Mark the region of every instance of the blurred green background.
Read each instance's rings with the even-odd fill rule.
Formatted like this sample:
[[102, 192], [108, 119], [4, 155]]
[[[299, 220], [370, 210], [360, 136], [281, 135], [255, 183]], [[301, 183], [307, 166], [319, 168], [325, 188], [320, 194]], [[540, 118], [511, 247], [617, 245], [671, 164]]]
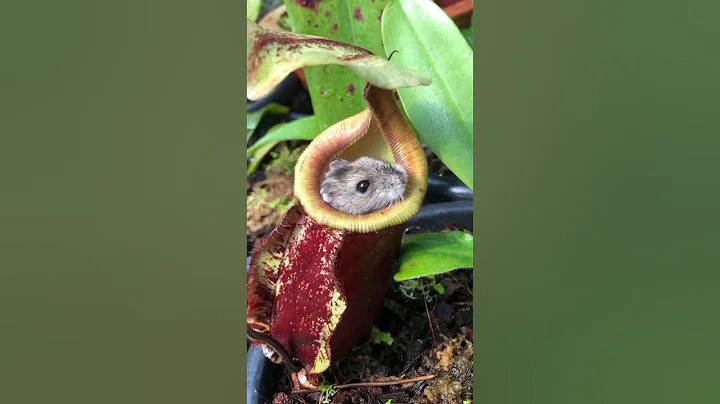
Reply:
[[475, 403], [718, 403], [720, 392], [716, 378], [720, 356], [715, 344], [720, 338], [717, 284], [720, 265], [718, 206], [720, 80], [720, 54], [714, 50], [720, 34], [717, 4], [694, 2], [669, 3], [552, 1], [539, 3], [483, 2], [475, 22], [477, 111], [476, 142], [476, 288]]

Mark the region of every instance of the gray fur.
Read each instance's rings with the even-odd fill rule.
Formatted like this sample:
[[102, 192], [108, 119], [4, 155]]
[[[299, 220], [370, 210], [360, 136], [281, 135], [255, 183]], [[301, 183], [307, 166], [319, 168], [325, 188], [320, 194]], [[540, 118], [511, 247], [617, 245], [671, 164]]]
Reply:
[[[388, 207], [404, 198], [405, 189], [407, 185], [407, 174], [402, 166], [390, 163], [369, 157], [361, 157], [353, 161], [338, 159], [331, 162], [320, 190], [323, 200], [334, 208], [343, 212], [355, 215], [362, 215]], [[370, 185], [364, 194], [356, 189], [358, 183], [365, 180], [370, 181]]]

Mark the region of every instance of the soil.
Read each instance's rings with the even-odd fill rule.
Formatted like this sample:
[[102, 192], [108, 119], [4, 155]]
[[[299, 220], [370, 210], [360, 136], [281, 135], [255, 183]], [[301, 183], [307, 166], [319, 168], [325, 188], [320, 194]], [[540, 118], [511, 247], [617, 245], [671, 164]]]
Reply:
[[472, 291], [472, 269], [465, 269], [437, 276], [435, 280], [444, 290], [441, 295], [428, 281], [403, 292], [398, 283], [394, 283], [386, 299], [382, 312], [375, 322], [376, 328], [393, 336], [391, 345], [369, 339], [344, 358], [337, 361], [324, 375], [328, 384], [337, 385], [407, 379], [434, 374], [435, 379], [384, 387], [358, 387], [341, 389], [332, 398], [322, 397], [320, 392], [310, 393], [292, 393], [289, 378], [283, 378], [273, 403], [381, 403], [421, 403], [458, 404], [472, 401], [473, 358]]
[[262, 175], [254, 176], [255, 183], [248, 181], [247, 222], [248, 246], [248, 256], [263, 239], [267, 237], [280, 221], [289, 207], [297, 203], [293, 193], [293, 175], [284, 171], [283, 167], [277, 166]]

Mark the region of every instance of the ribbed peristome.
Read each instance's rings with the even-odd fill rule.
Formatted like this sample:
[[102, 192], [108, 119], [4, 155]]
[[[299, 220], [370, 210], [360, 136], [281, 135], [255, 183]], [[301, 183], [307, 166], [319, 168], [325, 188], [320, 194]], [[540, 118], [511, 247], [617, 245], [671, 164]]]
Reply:
[[[314, 139], [300, 157], [295, 168], [295, 179], [294, 192], [300, 203], [311, 218], [324, 225], [353, 232], [367, 233], [404, 223], [418, 212], [427, 188], [428, 173], [426, 156], [418, 140], [407, 122], [394, 97], [393, 92], [368, 85], [365, 89], [365, 98], [368, 108], [361, 112], [331, 126]], [[337, 158], [353, 160], [361, 156], [367, 156], [393, 162], [404, 167], [408, 175], [408, 182], [404, 199], [388, 208], [363, 215], [352, 215], [336, 210], [323, 201], [319, 190], [330, 162]]]

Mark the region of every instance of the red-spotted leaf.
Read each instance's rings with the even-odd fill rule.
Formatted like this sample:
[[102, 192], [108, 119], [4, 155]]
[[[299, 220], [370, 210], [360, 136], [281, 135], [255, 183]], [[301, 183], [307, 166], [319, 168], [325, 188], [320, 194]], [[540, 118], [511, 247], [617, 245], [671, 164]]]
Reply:
[[[367, 1], [328, 0], [306, 2], [308, 1], [286, 0], [288, 19], [294, 33], [318, 36], [359, 46], [382, 58], [387, 58], [383, 45], [381, 32], [380, 17], [387, 3], [387, 0]], [[344, 66], [317, 66], [304, 69], [314, 113], [318, 118], [318, 129], [323, 130], [335, 123], [362, 111], [365, 107], [361, 92], [365, 85], [365, 79]]]
[[321, 65], [344, 65], [378, 88], [391, 89], [431, 84], [431, 79], [397, 66], [363, 48], [350, 44], [315, 36], [273, 31], [265, 29], [248, 19], [247, 57], [247, 99], [256, 100], [269, 94], [282, 79], [298, 68]]

